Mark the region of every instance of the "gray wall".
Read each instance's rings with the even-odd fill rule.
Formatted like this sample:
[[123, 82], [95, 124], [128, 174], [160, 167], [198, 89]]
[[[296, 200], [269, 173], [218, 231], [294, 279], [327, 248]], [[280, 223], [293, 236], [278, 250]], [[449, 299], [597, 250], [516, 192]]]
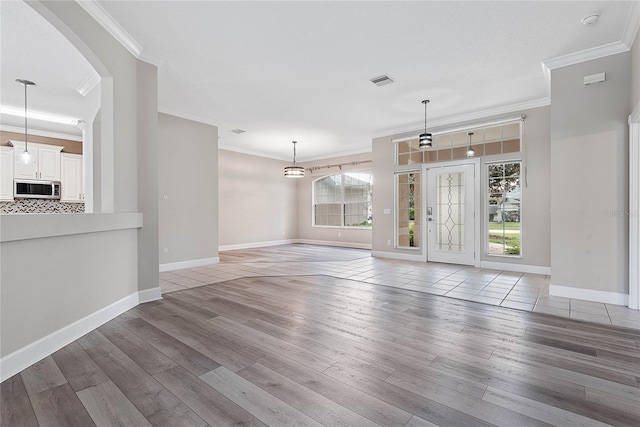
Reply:
[[[526, 115], [524, 126], [524, 152], [482, 157], [482, 173], [483, 183], [487, 181], [485, 162], [499, 160], [522, 159], [525, 170], [525, 178], [522, 183], [522, 224], [521, 239], [522, 258], [487, 256], [483, 247], [481, 260], [484, 261], [547, 267], [551, 265], [550, 247], [551, 237], [550, 193], [550, 106], [520, 112]], [[482, 237], [486, 232], [486, 203], [486, 192], [481, 189], [481, 198], [482, 204], [481, 211]]]
[[[342, 172], [360, 170], [372, 170], [371, 162], [358, 165], [344, 165], [341, 170], [337, 167], [317, 170], [312, 173], [306, 172], [305, 177], [297, 180], [298, 214], [298, 224], [297, 235], [298, 239], [310, 240], [343, 246], [370, 247], [371, 243], [372, 229], [354, 229], [319, 227], [312, 227], [313, 217], [312, 184], [314, 180], [330, 175]], [[310, 162], [299, 163], [306, 168], [317, 166], [331, 165], [362, 161], [371, 161], [372, 152], [354, 155], [331, 158]]]
[[[105, 215], [77, 215], [66, 223], [69, 236], [39, 238], [19, 237], [35, 230], [47, 230], [57, 227], [62, 220], [55, 215], [30, 216], [17, 226], [16, 219], [0, 218], [3, 235], [6, 227], [19, 238], [1, 243], [2, 318], [2, 356], [6, 355], [58, 329], [71, 324], [136, 292], [157, 284], [158, 265], [152, 257], [139, 257], [138, 245], [157, 254], [157, 246], [154, 242], [154, 204], [145, 199], [138, 200], [138, 191], [153, 195], [158, 183], [152, 166], [138, 156], [138, 141], [143, 141], [143, 147], [152, 148], [156, 143], [154, 131], [142, 122], [157, 112], [154, 100], [147, 97], [156, 91], [151, 66], [138, 66], [139, 62], [75, 2], [30, 2], [31, 6], [62, 33], [89, 61], [102, 77], [100, 126], [96, 127], [100, 149], [96, 155], [100, 176], [93, 184], [100, 187], [100, 209], [114, 217], [140, 210], [149, 217], [149, 229], [138, 235], [139, 224], [118, 230], [118, 226], [107, 231], [75, 233], [82, 222], [87, 230], [96, 229]], [[28, 263], [32, 259], [39, 259], [39, 264]]]
[[5, 356], [87, 316], [137, 291], [137, 229], [101, 232], [7, 242], [1, 243], [1, 318], [1, 334], [0, 357]]
[[[549, 196], [550, 178], [550, 141], [549, 106], [511, 113], [503, 116], [489, 117], [474, 123], [458, 123], [447, 128], [478, 124], [508, 118], [517, 117], [521, 114], [526, 114], [524, 140], [527, 153], [515, 153], [481, 157], [482, 180], [485, 180], [485, 161], [525, 159], [527, 171], [527, 185], [522, 190], [523, 203], [522, 208], [523, 227], [522, 234], [522, 258], [488, 256], [484, 254], [484, 245], [481, 246], [481, 260], [485, 261], [545, 267], [550, 267], [550, 200]], [[375, 223], [372, 239], [373, 250], [398, 254], [417, 255], [424, 254], [426, 243], [419, 250], [394, 248], [394, 170], [411, 170], [420, 169], [422, 165], [395, 166], [395, 146], [391, 139], [418, 134], [411, 133], [373, 139], [374, 203], [374, 213]], [[484, 192], [481, 188], [481, 236], [483, 240], [486, 233], [484, 202], [486, 203]], [[391, 214], [384, 214], [384, 209], [390, 209]], [[431, 131], [447, 130], [435, 128]], [[386, 243], [391, 239], [392, 245]]]
[[159, 255], [161, 264], [218, 257], [218, 131], [217, 127], [161, 113], [158, 116], [158, 152], [159, 192], [157, 202], [159, 206]]
[[[551, 209], [551, 243], [552, 285], [621, 293], [628, 293], [628, 221], [624, 214], [628, 209], [628, 132], [627, 119], [629, 112], [631, 54], [627, 52], [553, 70], [551, 76]], [[606, 82], [589, 86], [583, 86], [583, 76], [600, 72], [606, 72]]]
[[159, 245], [158, 196], [158, 140], [157, 136], [158, 128], [157, 97], [157, 67], [141, 61], [137, 61], [137, 109], [138, 119], [137, 123], [138, 147], [138, 211], [143, 213], [143, 226], [138, 232], [138, 290], [149, 289], [158, 287], [159, 281], [159, 266], [158, 249]]
[[296, 186], [298, 180], [285, 178], [282, 169], [289, 164], [287, 162], [224, 150], [219, 150], [219, 221], [220, 233], [219, 246], [242, 245], [264, 242], [270, 242], [296, 238], [297, 230], [297, 205]]
[[636, 35], [635, 39], [632, 46], [631, 54], [632, 58], [631, 83], [631, 112], [640, 102], [640, 29]]

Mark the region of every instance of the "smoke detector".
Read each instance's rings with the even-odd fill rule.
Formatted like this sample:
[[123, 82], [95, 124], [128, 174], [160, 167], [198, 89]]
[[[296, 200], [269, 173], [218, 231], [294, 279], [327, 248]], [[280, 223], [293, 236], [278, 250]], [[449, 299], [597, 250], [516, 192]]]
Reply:
[[230, 131], [237, 134], [241, 134], [247, 132], [241, 129], [233, 129]]
[[599, 13], [591, 13], [582, 19], [581, 22], [586, 26], [591, 26], [596, 24], [599, 18]]

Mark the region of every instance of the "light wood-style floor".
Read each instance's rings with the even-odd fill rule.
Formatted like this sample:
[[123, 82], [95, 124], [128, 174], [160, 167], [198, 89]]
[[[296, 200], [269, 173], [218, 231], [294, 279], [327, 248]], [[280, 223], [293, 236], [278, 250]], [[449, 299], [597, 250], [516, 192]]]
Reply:
[[263, 274], [172, 292], [162, 300], [138, 306], [1, 384], [2, 426], [174, 425], [179, 426], [283, 425], [368, 426], [496, 425], [509, 427], [531, 425], [589, 426], [596, 425], [640, 426], [640, 331], [627, 328], [582, 322], [546, 314], [511, 309], [322, 274], [296, 275], [269, 274], [269, 266], [263, 266]]

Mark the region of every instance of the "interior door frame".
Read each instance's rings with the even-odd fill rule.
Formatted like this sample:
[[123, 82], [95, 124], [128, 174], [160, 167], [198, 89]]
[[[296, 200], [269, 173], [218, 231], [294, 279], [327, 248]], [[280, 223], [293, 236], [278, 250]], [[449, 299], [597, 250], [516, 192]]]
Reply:
[[481, 198], [481, 158], [467, 158], [465, 159], [433, 163], [426, 163], [422, 165], [421, 174], [422, 175], [421, 182], [422, 189], [421, 190], [421, 208], [422, 216], [421, 220], [422, 236], [422, 240], [424, 247], [424, 261], [428, 263], [429, 253], [429, 248], [427, 224], [428, 188], [428, 170], [444, 168], [452, 166], [469, 165], [474, 165], [474, 263], [474, 267], [480, 268], [481, 264], [481, 249], [482, 245], [481, 238], [482, 235], [481, 224], [482, 211], [481, 210], [482, 203]]

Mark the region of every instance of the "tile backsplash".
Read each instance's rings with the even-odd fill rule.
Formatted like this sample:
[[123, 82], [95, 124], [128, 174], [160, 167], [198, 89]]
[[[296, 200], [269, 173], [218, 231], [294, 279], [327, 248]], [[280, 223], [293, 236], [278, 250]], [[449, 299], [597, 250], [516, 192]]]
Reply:
[[36, 199], [19, 199], [13, 202], [0, 202], [0, 214], [14, 214], [37, 213], [84, 213], [85, 209], [84, 203], [65, 203], [58, 200]]

